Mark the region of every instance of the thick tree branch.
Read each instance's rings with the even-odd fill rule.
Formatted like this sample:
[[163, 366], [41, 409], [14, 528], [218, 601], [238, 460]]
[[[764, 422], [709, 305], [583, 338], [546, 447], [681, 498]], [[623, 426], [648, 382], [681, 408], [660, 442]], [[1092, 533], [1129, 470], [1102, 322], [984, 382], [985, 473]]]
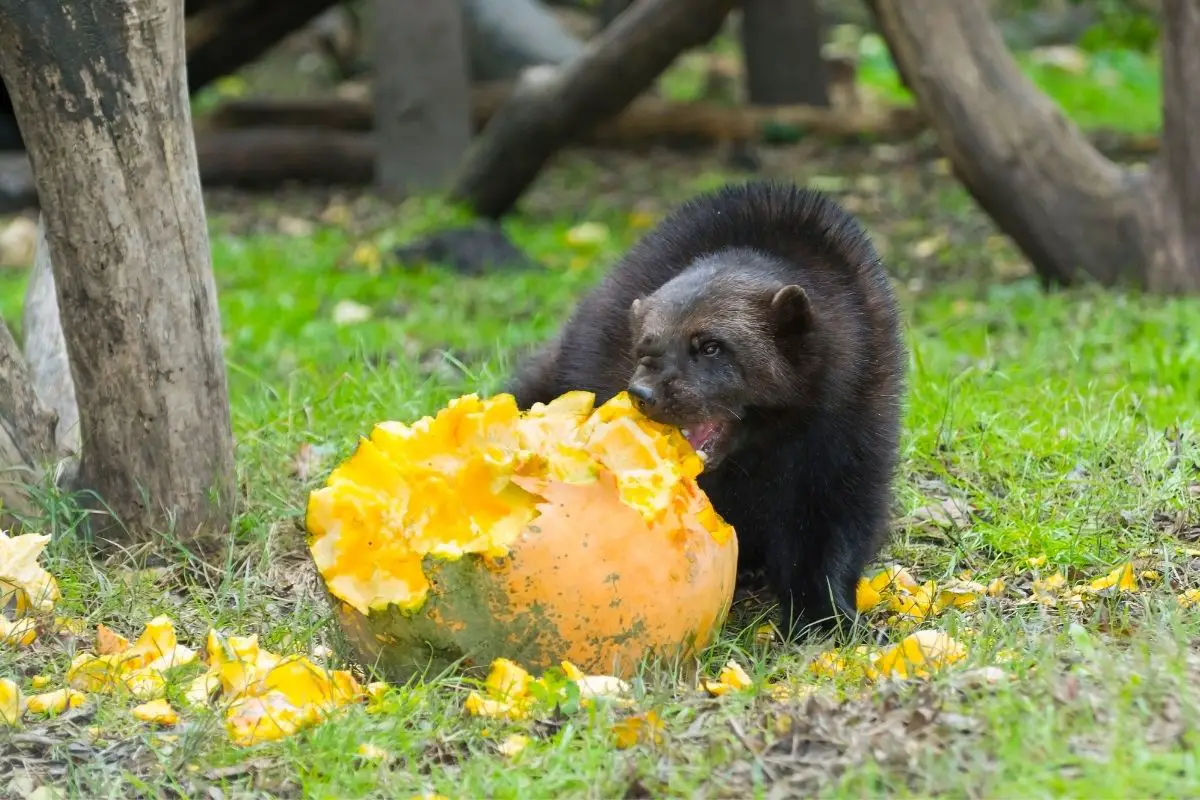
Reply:
[[471, 146], [451, 194], [483, 216], [496, 218], [508, 212], [547, 162], [563, 146], [589, 128], [621, 112], [682, 52], [709, 40], [717, 31], [736, 0], [640, 0], [596, 37], [579, 57], [541, 79], [527, 72], [514, 95]]
[[1140, 267], [1146, 243], [1137, 211], [1149, 194], [1146, 181], [1115, 166], [1092, 147], [1073, 123], [1019, 71], [981, 0], [869, 0], [898, 67], [935, 127], [941, 145], [966, 188], [1001, 228], [1019, 244], [1040, 274], [1049, 282], [1070, 283], [1089, 276], [1105, 284], [1141, 283]]

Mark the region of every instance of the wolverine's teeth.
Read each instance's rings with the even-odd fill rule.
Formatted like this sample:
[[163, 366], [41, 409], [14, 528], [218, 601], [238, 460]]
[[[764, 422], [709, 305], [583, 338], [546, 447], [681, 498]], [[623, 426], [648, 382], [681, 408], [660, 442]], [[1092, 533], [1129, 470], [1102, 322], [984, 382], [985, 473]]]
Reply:
[[706, 462], [709, 457], [707, 453], [702, 450], [697, 450], [697, 455], [702, 462]]
[[690, 440], [691, 436], [690, 429], [684, 428], [680, 430], [683, 437]]

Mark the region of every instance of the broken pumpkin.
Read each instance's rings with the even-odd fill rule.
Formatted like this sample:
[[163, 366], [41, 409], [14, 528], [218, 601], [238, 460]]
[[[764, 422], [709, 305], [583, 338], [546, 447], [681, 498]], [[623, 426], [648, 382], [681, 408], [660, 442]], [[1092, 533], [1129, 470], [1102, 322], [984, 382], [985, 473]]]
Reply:
[[596, 408], [592, 393], [572, 392], [522, 413], [510, 394], [483, 399], [467, 394], [412, 425], [382, 422], [309, 498], [306, 520], [312, 557], [332, 597], [340, 623], [362, 658], [399, 681], [426, 669], [440, 670], [455, 664], [485, 666], [501, 656], [539, 672], [566, 658], [588, 672], [628, 676], [644, 655], [685, 656], [709, 644], [732, 602], [737, 556], [737, 539], [695, 482], [703, 463], [676, 429], [654, 423], [635, 410], [625, 393]]

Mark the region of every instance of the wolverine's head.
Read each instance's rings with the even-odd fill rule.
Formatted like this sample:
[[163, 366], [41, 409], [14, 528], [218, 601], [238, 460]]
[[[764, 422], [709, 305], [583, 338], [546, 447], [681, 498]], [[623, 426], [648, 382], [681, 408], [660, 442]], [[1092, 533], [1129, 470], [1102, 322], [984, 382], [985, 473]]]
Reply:
[[705, 256], [651, 294], [633, 301], [630, 312], [633, 355], [637, 365], [627, 385], [631, 398], [649, 418], [678, 427], [712, 470], [750, 434], [752, 418], [766, 409], [794, 407], [813, 374], [805, 362], [805, 339], [813, 328], [814, 315], [806, 289], [790, 281], [791, 272], [780, 260], [751, 250], [733, 249]]

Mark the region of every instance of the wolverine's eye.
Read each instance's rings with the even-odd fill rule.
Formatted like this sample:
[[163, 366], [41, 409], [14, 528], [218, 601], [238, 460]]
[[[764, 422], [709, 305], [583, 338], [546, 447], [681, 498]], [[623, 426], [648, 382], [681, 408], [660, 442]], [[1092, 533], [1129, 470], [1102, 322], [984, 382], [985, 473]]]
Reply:
[[709, 340], [702, 343], [700, 347], [700, 353], [705, 356], [710, 357], [716, 356], [721, 350], [721, 346], [717, 341]]

